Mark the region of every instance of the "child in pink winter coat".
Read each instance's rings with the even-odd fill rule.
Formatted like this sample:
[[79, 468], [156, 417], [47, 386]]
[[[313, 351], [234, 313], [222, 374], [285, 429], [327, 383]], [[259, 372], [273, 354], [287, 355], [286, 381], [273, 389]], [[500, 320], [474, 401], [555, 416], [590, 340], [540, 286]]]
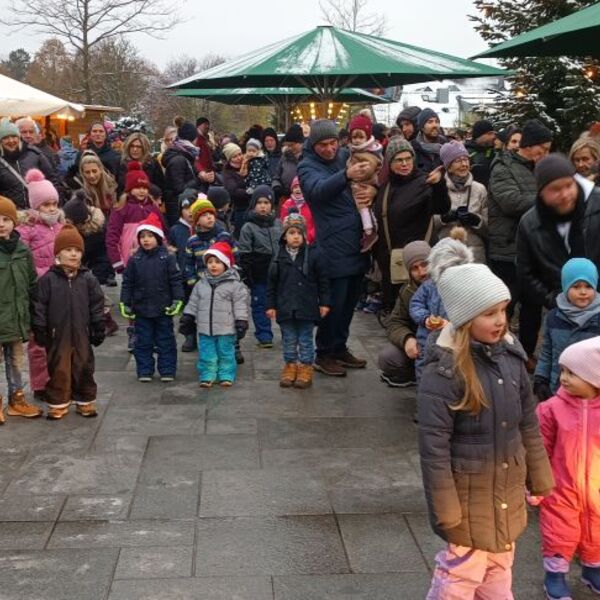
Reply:
[[[27, 172], [25, 179], [28, 185], [28, 193], [30, 209], [19, 214], [21, 223], [17, 228], [22, 242], [30, 248], [32, 254], [38, 278], [45, 274], [55, 262], [54, 245], [56, 237], [64, 225], [64, 215], [58, 207], [59, 196], [57, 191], [51, 182], [47, 180], [42, 172], [36, 169], [32, 169]], [[35, 396], [39, 399], [43, 399], [43, 393], [49, 378], [47, 370], [45, 349], [39, 345], [31, 338], [28, 344], [28, 354], [30, 378], [30, 384]]]
[[316, 235], [314, 223], [311, 211], [303, 196], [298, 177], [295, 177], [292, 182], [291, 187], [291, 195], [289, 199], [284, 202], [281, 208], [281, 213], [280, 217], [282, 221], [289, 215], [292, 208], [297, 209], [298, 213], [303, 217], [306, 226], [307, 238], [307, 242], [309, 245], [314, 243]]
[[108, 256], [114, 270], [119, 273], [123, 272], [131, 256], [135, 253], [139, 246], [136, 231], [138, 225], [149, 217], [150, 213], [155, 213], [162, 222], [164, 231], [168, 230], [167, 226], [159, 209], [149, 196], [149, 190], [150, 182], [140, 163], [132, 160], [128, 165], [128, 170], [126, 176], [126, 197], [122, 198], [111, 211], [106, 236], [106, 246]]
[[[542, 533], [545, 576], [544, 588], [548, 599], [568, 600], [571, 596], [565, 577], [574, 554], [578, 553], [582, 568], [582, 581], [596, 593], [600, 595], [600, 337], [595, 337], [569, 346], [559, 357], [561, 387], [553, 398], [538, 405], [537, 411], [546, 450], [550, 459], [556, 485], [552, 494], [540, 502], [540, 524]], [[535, 497], [530, 503], [537, 504]]]

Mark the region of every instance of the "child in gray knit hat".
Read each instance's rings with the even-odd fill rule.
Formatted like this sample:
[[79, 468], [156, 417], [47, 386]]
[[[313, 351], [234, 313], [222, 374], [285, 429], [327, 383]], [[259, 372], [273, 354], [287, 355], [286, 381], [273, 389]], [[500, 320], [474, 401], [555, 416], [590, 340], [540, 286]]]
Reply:
[[510, 292], [504, 283], [483, 264], [468, 263], [447, 267], [437, 279], [437, 288], [445, 307], [449, 323], [439, 333], [431, 337], [418, 393], [419, 448], [424, 486], [432, 528], [448, 545], [436, 555], [436, 565], [428, 598], [511, 598], [512, 569], [516, 541], [526, 527], [527, 517], [524, 493], [526, 481], [532, 497], [550, 496], [554, 482], [535, 412], [535, 404], [526, 369], [527, 356], [520, 344], [508, 331], [506, 309], [510, 299]]
[[250, 138], [246, 143], [246, 152], [243, 157], [243, 161], [240, 170], [240, 175], [245, 177], [246, 190], [248, 194], [252, 194], [258, 185], [271, 185], [271, 177], [269, 169], [269, 165], [262, 149], [262, 143], [258, 140], [254, 138]]

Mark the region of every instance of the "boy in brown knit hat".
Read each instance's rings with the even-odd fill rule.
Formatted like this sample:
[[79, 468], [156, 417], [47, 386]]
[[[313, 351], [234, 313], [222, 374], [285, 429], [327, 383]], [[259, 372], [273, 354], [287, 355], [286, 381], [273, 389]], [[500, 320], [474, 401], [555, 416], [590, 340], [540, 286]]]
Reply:
[[[29, 338], [30, 328], [30, 303], [32, 293], [35, 289], [37, 276], [30, 250], [21, 242], [15, 228], [17, 221], [17, 212], [15, 204], [7, 198], [0, 196], [0, 361], [4, 360], [8, 392], [8, 416], [38, 417], [43, 413], [40, 409], [27, 403], [23, 392], [22, 371], [24, 354], [23, 349], [23, 342]], [[0, 395], [0, 425], [5, 422], [2, 397]]]
[[46, 399], [49, 405], [47, 417], [53, 420], [61, 419], [68, 413], [71, 399], [75, 400], [77, 413], [85, 417], [97, 416], [96, 401], [97, 387], [94, 378], [94, 356], [92, 346], [101, 345], [105, 336], [105, 327], [103, 315], [104, 295], [97, 280], [89, 270], [81, 265], [85, 242], [76, 228], [66, 224], [56, 238], [54, 249], [56, 263], [38, 282], [37, 297], [35, 301], [32, 327], [37, 342], [46, 348], [50, 379], [46, 387]]

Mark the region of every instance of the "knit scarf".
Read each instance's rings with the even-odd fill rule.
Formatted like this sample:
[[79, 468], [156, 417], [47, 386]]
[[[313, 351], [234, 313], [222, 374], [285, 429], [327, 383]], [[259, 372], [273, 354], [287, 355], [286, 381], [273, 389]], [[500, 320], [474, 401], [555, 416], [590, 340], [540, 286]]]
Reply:
[[422, 148], [426, 153], [439, 156], [441, 147], [443, 142], [443, 138], [439, 137], [438, 139], [442, 141], [435, 142], [431, 142], [426, 140], [422, 132], [419, 132], [416, 138], [416, 140]]
[[292, 261], [295, 261], [298, 255], [300, 248], [290, 248], [292, 247], [286, 245], [286, 250], [290, 257], [291, 257]]
[[13, 231], [10, 235], [8, 239], [0, 239], [0, 251], [6, 254], [10, 254], [14, 253], [18, 243], [20, 237], [17, 232]]
[[196, 159], [199, 154], [199, 149], [193, 143], [183, 139], [178, 138], [173, 142], [172, 147], [178, 150], [186, 155], [192, 159]]
[[275, 214], [271, 213], [267, 215], [260, 215], [253, 210], [249, 212], [248, 219], [260, 227], [269, 228], [267, 227], [272, 227], [275, 221]]
[[60, 211], [52, 214], [44, 213], [39, 212], [39, 217], [42, 222], [49, 227], [53, 226], [59, 221], [60, 217]]
[[579, 308], [569, 302], [566, 294], [563, 292], [557, 296], [556, 301], [558, 309], [567, 317], [567, 319], [581, 328], [591, 319], [595, 316], [600, 313], [600, 297], [597, 293], [592, 302], [585, 308]]
[[297, 209], [300, 211], [301, 207], [305, 204], [305, 200], [302, 192], [301, 190], [295, 194], [292, 190], [290, 197], [294, 203]]
[[464, 191], [467, 187], [466, 185], [469, 180], [469, 175], [462, 177], [457, 175], [451, 174], [447, 174], [454, 185], [457, 191]]

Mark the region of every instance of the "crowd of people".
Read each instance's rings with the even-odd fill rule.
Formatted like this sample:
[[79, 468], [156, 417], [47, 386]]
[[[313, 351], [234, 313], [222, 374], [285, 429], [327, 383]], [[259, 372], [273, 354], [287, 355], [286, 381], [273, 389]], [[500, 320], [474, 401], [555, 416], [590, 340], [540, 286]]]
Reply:
[[[25, 397], [22, 373], [24, 343], [29, 355], [30, 387], [36, 399], [46, 401], [48, 419], [63, 419], [73, 401], [83, 418], [97, 415], [93, 348], [119, 329], [103, 287], [121, 283], [119, 309], [125, 320], [139, 382], [171, 382], [177, 377], [176, 317], [185, 352], [198, 352], [198, 377], [201, 388], [233, 386], [244, 357], [239, 345], [252, 323], [259, 352], [273, 349], [273, 320], [281, 330], [283, 359], [280, 387], [305, 389], [313, 384], [313, 369], [337, 378], [368, 364], [347, 347], [355, 310], [377, 310], [389, 338], [377, 357], [382, 381], [392, 387], [418, 386], [418, 428], [423, 478], [433, 528], [449, 545], [438, 556], [429, 598], [509, 598], [514, 545], [526, 523], [525, 500], [540, 506], [546, 593], [549, 599], [570, 598], [565, 575], [576, 551], [580, 554], [583, 581], [600, 594], [600, 496], [600, 300], [597, 295], [600, 246], [599, 133], [594, 125], [573, 143], [569, 156], [552, 152], [553, 132], [537, 119], [497, 131], [489, 120], [475, 121], [469, 133], [443, 131], [437, 114], [431, 108], [405, 107], [391, 129], [374, 122], [367, 110], [359, 113], [341, 131], [332, 120], [315, 120], [308, 129], [294, 123], [282, 136], [271, 127], [252, 126], [238, 139], [235, 134], [216, 136], [205, 116], [194, 123], [178, 118], [164, 132], [158, 155], [144, 133], [132, 133], [116, 147], [106, 123], [94, 123], [79, 150], [65, 137], [57, 150], [43, 140], [33, 119], [0, 120], [0, 332], [8, 386], [8, 416], [39, 417], [43, 411]], [[0, 425], [6, 419], [0, 402]]]

